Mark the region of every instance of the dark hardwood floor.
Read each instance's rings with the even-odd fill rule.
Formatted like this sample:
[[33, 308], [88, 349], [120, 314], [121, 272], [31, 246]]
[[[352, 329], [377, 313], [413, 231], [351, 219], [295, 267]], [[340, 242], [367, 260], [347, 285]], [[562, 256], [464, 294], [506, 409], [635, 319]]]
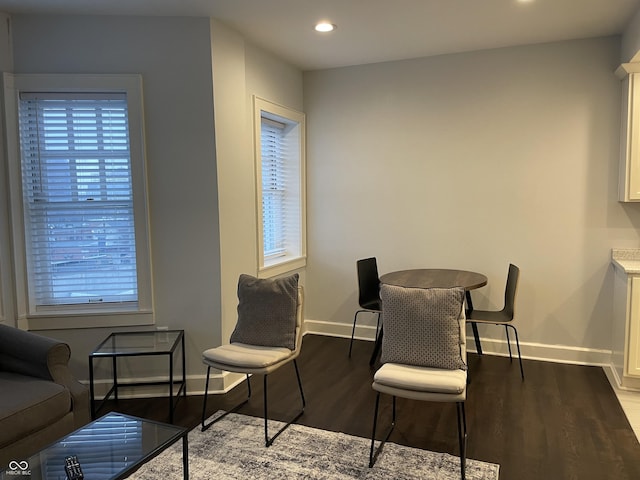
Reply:
[[[609, 480], [640, 480], [640, 446], [601, 368], [530, 361], [524, 361], [525, 381], [521, 380], [517, 359], [511, 364], [508, 358], [469, 354], [470, 382], [466, 406], [469, 435], [467, 457], [500, 464], [500, 480]], [[368, 364], [373, 343], [356, 340], [351, 359], [347, 357], [349, 340], [307, 334], [298, 362], [307, 402], [305, 413], [297, 422], [313, 427], [367, 437], [371, 434], [375, 394], [370, 386], [375, 369]], [[458, 454], [455, 405], [398, 400], [398, 422], [390, 441], [414, 447]], [[288, 364], [269, 376], [269, 418], [286, 421], [300, 404], [293, 366]], [[101, 413], [109, 409], [168, 422], [167, 399], [152, 399], [120, 400], [118, 404], [109, 402]], [[178, 403], [175, 423], [190, 427], [197, 426], [201, 419], [202, 396], [190, 396]], [[233, 407], [246, 396], [246, 385], [242, 384], [226, 395], [209, 395], [207, 414]], [[253, 379], [253, 398], [239, 413], [262, 416], [262, 379]], [[390, 416], [391, 398], [382, 396], [382, 420], [385, 427]]]

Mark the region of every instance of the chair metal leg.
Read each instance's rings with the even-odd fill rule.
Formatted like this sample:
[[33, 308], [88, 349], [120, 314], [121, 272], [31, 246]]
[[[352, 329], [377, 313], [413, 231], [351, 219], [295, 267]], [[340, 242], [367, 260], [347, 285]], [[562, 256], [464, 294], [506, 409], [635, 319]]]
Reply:
[[306, 402], [304, 394], [301, 380], [297, 363], [297, 360], [294, 360], [293, 362], [296, 374], [298, 384], [301, 396], [303, 410], [306, 406]]
[[201, 425], [201, 431], [205, 431], [220, 420], [229, 414], [237, 411], [248, 402], [251, 397], [251, 389], [250, 378], [248, 374], [246, 376], [246, 380], [248, 392], [247, 398], [242, 402], [220, 416], [216, 418], [207, 424], [205, 424], [206, 416], [206, 405], [207, 401], [210, 371], [211, 367], [208, 366], [207, 371], [203, 404], [202, 418]]
[[508, 349], [509, 351], [510, 361], [512, 361], [512, 353], [509, 335], [508, 325], [505, 325], [506, 336], [507, 340]]
[[362, 312], [366, 312], [366, 310], [357, 310], [354, 316], [352, 331], [349, 349], [349, 353], [348, 357], [351, 358], [352, 348], [355, 332], [356, 325], [357, 319], [358, 314]]
[[519, 340], [517, 330], [513, 325], [509, 324], [505, 326], [512, 328], [515, 334], [517, 348], [522, 379], [524, 382], [524, 374], [522, 361], [520, 349]]
[[377, 426], [377, 422], [378, 410], [379, 406], [380, 392], [378, 392], [376, 396], [376, 400], [375, 404], [372, 434], [370, 451], [369, 460], [369, 468], [371, 468], [375, 462], [374, 454], [375, 436]]
[[372, 352], [372, 354], [370, 358], [369, 365], [372, 366], [376, 361], [380, 353], [381, 349], [382, 341], [384, 333], [384, 323], [380, 328], [375, 341], [374, 348]]
[[[349, 350], [349, 358], [351, 357], [353, 341], [354, 341], [355, 332], [357, 317], [359, 313], [364, 312], [371, 312], [373, 313], [375, 311], [367, 310], [358, 310], [355, 314], [353, 324]], [[378, 336], [378, 333], [380, 328], [380, 324], [381, 314], [379, 311], [377, 314], [376, 337], [377, 340]]]
[[374, 453], [375, 442], [375, 438], [377, 426], [378, 409], [379, 409], [380, 392], [378, 392], [376, 398], [372, 435], [369, 459], [369, 468], [373, 467], [384, 445], [389, 438], [396, 424], [396, 397], [393, 395], [392, 420], [390, 427], [384, 437], [377, 449], [376, 448]]
[[[470, 321], [471, 324], [475, 342], [476, 348], [476, 352], [479, 356], [483, 354], [481, 342], [478, 330], [477, 323]], [[473, 303], [470, 291], [466, 289], [465, 293], [466, 303], [466, 315], [469, 319], [470, 314], [473, 310]]]
[[467, 433], [466, 417], [465, 408], [464, 402], [457, 402], [456, 406], [458, 425], [459, 447], [460, 452], [461, 478], [463, 480], [465, 480], [466, 470], [466, 455]]
[[482, 347], [477, 324], [476, 322], [471, 322], [472, 329], [474, 337], [476, 348], [476, 353], [479, 355], [483, 355]]
[[203, 403], [202, 418], [202, 431], [205, 431], [206, 408], [207, 399], [210, 373], [210, 367], [208, 365], [207, 370], [204, 395]]
[[[288, 427], [300, 418], [304, 412], [306, 405], [306, 400], [304, 394], [298, 367], [296, 359], [293, 362], [302, 403], [302, 409], [296, 416], [279, 430], [273, 437], [269, 437], [268, 432], [268, 404], [267, 381], [267, 375], [264, 375], [263, 382], [263, 392], [264, 400], [263, 404], [264, 410], [264, 420], [265, 446], [268, 447], [273, 444], [274, 440]], [[202, 417], [202, 426], [201, 430], [204, 431], [229, 414], [235, 412], [250, 400], [251, 392], [250, 376], [247, 374], [246, 379], [247, 381], [248, 395], [247, 399], [232, 409], [226, 412], [222, 415], [216, 418], [207, 424], [205, 424], [206, 414], [206, 405], [208, 393], [209, 376], [211, 367], [208, 367], [206, 381]]]
[[264, 375], [263, 380], [263, 392], [264, 400], [263, 398], [264, 416], [264, 426], [265, 446], [267, 447], [271, 445], [271, 443], [268, 434], [268, 427], [267, 410], [268, 412], [267, 401], [268, 396], [267, 393], [267, 379], [268, 375]]
[[278, 436], [293, 423], [297, 421], [303, 415], [306, 403], [296, 360], [293, 360], [294, 365], [299, 388], [302, 402], [302, 409], [294, 418], [287, 423], [277, 432], [270, 438], [268, 434], [268, 422], [267, 415], [268, 411], [267, 402], [267, 375], [264, 375], [263, 383], [264, 389], [264, 417], [265, 439], [265, 447], [270, 447]]

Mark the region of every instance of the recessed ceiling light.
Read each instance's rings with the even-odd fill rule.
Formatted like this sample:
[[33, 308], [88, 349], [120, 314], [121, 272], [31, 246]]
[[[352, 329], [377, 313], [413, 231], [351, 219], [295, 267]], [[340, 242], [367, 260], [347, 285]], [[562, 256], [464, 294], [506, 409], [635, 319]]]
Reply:
[[325, 33], [333, 31], [336, 27], [336, 25], [328, 22], [319, 22], [314, 27], [317, 32]]

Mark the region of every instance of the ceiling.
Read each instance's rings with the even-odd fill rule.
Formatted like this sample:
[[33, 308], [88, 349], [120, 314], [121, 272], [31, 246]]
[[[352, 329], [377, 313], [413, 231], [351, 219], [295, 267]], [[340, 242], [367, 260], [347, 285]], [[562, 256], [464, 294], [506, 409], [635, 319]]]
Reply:
[[[12, 14], [27, 13], [109, 15], [212, 16], [240, 32], [249, 40], [304, 70], [311, 70], [503, 47], [618, 34], [622, 32], [640, 5], [639, 0], [345, 0], [0, 0], [0, 11]], [[331, 34], [317, 34], [312, 27], [319, 20], [326, 20], [338, 26]]]

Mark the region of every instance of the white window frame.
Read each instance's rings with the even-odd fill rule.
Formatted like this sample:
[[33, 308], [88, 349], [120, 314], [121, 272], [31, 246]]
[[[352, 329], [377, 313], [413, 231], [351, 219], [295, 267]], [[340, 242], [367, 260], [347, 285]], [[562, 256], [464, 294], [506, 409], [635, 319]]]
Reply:
[[[266, 278], [290, 272], [306, 266], [306, 203], [305, 114], [294, 110], [268, 101], [254, 95], [253, 99], [254, 109], [254, 137], [257, 202], [256, 212], [257, 216], [258, 240], [258, 277]], [[263, 117], [287, 125], [287, 131], [286, 135], [290, 136], [290, 142], [295, 148], [290, 149], [285, 160], [288, 164], [289, 170], [294, 173], [297, 178], [297, 183], [292, 194], [295, 198], [297, 206], [297, 227], [293, 233], [287, 236], [287, 245], [282, 255], [265, 259], [264, 246], [263, 217], [263, 206], [261, 134]]]
[[[18, 327], [31, 330], [149, 325], [154, 324], [152, 289], [151, 258], [149, 230], [143, 112], [142, 81], [141, 75], [120, 75], [14, 74], [4, 73], [5, 120], [7, 132], [8, 172], [10, 187], [11, 226], [13, 237], [13, 258], [15, 269], [15, 287]], [[18, 112], [20, 92], [74, 92], [120, 92], [126, 93], [127, 100], [135, 233], [138, 294], [138, 302], [122, 304], [90, 304], [47, 306], [37, 306], [30, 297], [27, 264], [28, 248], [26, 244], [22, 187]]]
[[[0, 152], [0, 185], [3, 193], [0, 196], [0, 324], [7, 324], [14, 325], [13, 316], [13, 302], [10, 287], [12, 285], [11, 270], [11, 253], [10, 248], [11, 242], [10, 225], [9, 221], [8, 192], [7, 190], [9, 185], [6, 168], [4, 168], [6, 152]], [[0, 114], [0, 132], [4, 131], [4, 117]]]

